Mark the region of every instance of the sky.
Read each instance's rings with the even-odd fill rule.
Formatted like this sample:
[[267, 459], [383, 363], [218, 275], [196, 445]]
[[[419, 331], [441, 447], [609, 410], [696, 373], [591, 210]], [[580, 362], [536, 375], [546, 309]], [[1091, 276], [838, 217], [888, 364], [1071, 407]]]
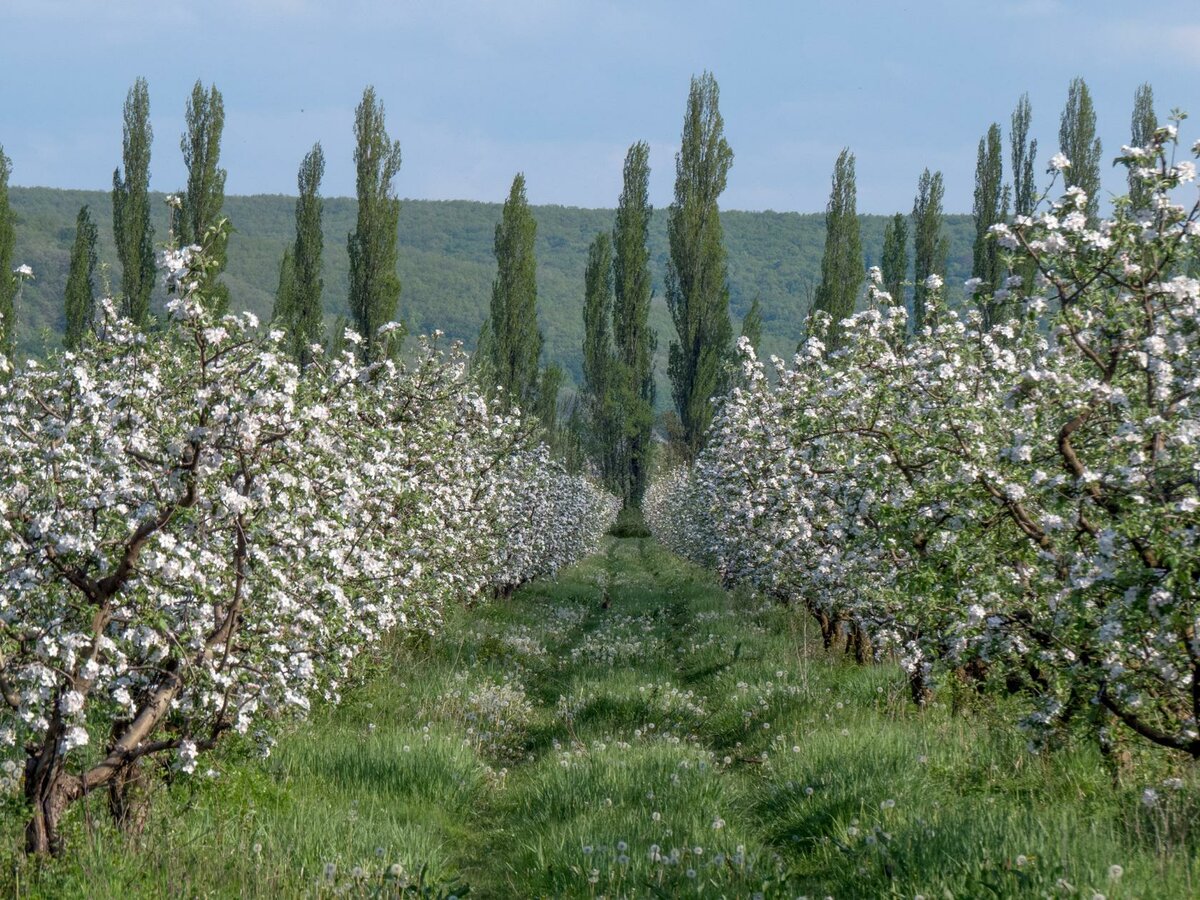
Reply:
[[[1138, 4], [1105, 0], [768, 0], [661, 2], [654, 0], [249, 0], [0, 0], [0, 143], [13, 163], [12, 185], [108, 189], [120, 159], [122, 103], [137, 76], [149, 80], [154, 134], [151, 186], [169, 192], [185, 184], [179, 144], [187, 98], [196, 79], [216, 84], [224, 97], [226, 121], [222, 157], [229, 194], [295, 194], [297, 164], [316, 140], [325, 147], [325, 196], [354, 195], [353, 118], [364, 87], [372, 84], [385, 105], [389, 133], [401, 143], [404, 162], [394, 188], [401, 198], [501, 201], [517, 171], [525, 172], [531, 203], [612, 208], [620, 192], [622, 160], [630, 143], [644, 139], [651, 147], [651, 199], [658, 208], [669, 204], [689, 78], [709, 69], [718, 81], [726, 137], [734, 152], [723, 208], [818, 212], [827, 204], [833, 162], [844, 146], [856, 154], [859, 212], [910, 211], [918, 177], [925, 167], [944, 171], [947, 212], [970, 212], [977, 142], [992, 121], [1004, 128], [1021, 93], [1030, 93], [1040, 172], [1057, 148], [1058, 121], [1071, 78], [1082, 75], [1092, 91], [1106, 160], [1127, 141], [1134, 91], [1144, 80], [1152, 83], [1160, 119], [1175, 107], [1200, 115], [1200, 2], [1176, 3], [1138, 15]], [[1105, 190], [1121, 191], [1124, 174], [1105, 166]]]

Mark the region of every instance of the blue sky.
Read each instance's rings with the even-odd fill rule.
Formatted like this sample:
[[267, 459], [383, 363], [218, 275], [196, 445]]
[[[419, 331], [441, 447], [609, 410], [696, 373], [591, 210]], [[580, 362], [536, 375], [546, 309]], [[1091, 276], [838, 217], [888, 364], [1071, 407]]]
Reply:
[[[734, 164], [722, 205], [728, 208], [820, 211], [827, 200], [832, 163], [843, 145], [857, 153], [860, 212], [908, 211], [918, 176], [924, 166], [944, 170], [947, 211], [970, 211], [977, 140], [993, 120], [1005, 126], [1019, 94], [1030, 92], [1040, 171], [1056, 148], [1058, 120], [1070, 78], [1082, 74], [1093, 91], [1106, 159], [1127, 140], [1133, 92], [1142, 80], [1153, 83], [1159, 114], [1180, 106], [1200, 117], [1200, 3], [1176, 3], [1138, 16], [1136, 4], [1091, 0], [890, 0], [886, 2], [707, 2], [494, 0], [208, 0], [186, 4], [165, 0], [3, 0], [4, 46], [0, 59], [0, 142], [13, 162], [12, 184], [107, 189], [120, 156], [122, 101], [137, 75], [149, 79], [155, 139], [151, 186], [172, 191], [184, 183], [178, 144], [186, 98], [195, 79], [216, 83], [225, 97], [227, 193], [295, 193], [295, 168], [313, 141], [321, 140], [327, 155], [326, 196], [354, 194], [352, 116], [365, 84], [373, 84], [386, 105], [389, 131], [401, 141], [405, 161], [395, 187], [402, 198], [501, 200], [516, 171], [525, 171], [532, 202], [612, 207], [620, 190], [621, 164], [627, 145], [642, 138], [651, 144], [652, 200], [660, 207], [670, 203], [674, 158], [690, 76], [707, 68], [716, 74]], [[1107, 169], [1105, 188], [1120, 189], [1122, 175]]]

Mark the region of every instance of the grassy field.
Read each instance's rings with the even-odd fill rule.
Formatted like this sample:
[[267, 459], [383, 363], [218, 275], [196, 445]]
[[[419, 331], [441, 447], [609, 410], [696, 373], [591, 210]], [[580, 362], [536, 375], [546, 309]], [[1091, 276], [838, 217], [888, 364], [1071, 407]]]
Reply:
[[[43, 864], [16, 855], [21, 825], [16, 803], [3, 807], [0, 891], [3, 895], [112, 897], [463, 896], [496, 897], [1035, 897], [1180, 898], [1200, 896], [1197, 780], [1176, 761], [1134, 757], [1120, 786], [1086, 743], [1035, 756], [994, 703], [947, 689], [927, 711], [910, 706], [901, 673], [891, 666], [858, 667], [820, 649], [804, 615], [722, 590], [711, 577], [671, 556], [647, 538], [610, 539], [604, 554], [506, 601], [456, 612], [438, 637], [393, 647], [341, 706], [318, 712], [262, 762], [231, 744], [213, 761], [220, 773], [160, 788], [149, 828], [135, 843], [111, 832], [98, 797], [68, 825], [69, 857]], [[1148, 785], [1159, 794], [1153, 805], [1141, 801]]]

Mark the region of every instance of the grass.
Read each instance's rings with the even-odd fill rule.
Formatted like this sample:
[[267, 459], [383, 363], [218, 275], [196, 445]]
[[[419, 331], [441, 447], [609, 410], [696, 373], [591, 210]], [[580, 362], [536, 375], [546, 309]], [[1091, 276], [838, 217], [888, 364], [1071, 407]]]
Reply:
[[[892, 666], [857, 667], [808, 639], [806, 618], [791, 610], [721, 590], [713, 579], [644, 539], [623, 538], [553, 582], [530, 585], [510, 600], [454, 613], [438, 637], [389, 647], [342, 706], [320, 710], [261, 762], [232, 744], [215, 759], [221, 774], [162, 787], [148, 831], [134, 844], [109, 829], [98, 797], [68, 823], [69, 856], [42, 864], [16, 855], [21, 824], [16, 803], [3, 807], [0, 893], [12, 896], [368, 896], [595, 897], [1031, 897], [1184, 898], [1200, 894], [1197, 780], [1184, 765], [1157, 755], [1135, 756], [1120, 788], [1087, 742], [1034, 756], [994, 700], [958, 699], [919, 711], [907, 703], [903, 678]], [[1152, 807], [1140, 802], [1147, 785], [1161, 795]], [[1179, 789], [1161, 785], [1173, 775], [1184, 779]]]

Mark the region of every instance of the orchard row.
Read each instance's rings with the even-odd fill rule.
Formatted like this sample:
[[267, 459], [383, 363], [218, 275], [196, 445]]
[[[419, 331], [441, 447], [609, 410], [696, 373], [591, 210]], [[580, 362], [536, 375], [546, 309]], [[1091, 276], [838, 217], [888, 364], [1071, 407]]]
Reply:
[[[1036, 742], [1083, 722], [1107, 745], [1121, 725], [1154, 744], [1200, 757], [1200, 347], [1199, 210], [1179, 201], [1197, 172], [1192, 161], [1177, 162], [1176, 126], [1157, 130], [1150, 146], [1124, 148], [1123, 160], [1146, 189], [1142, 209], [1123, 198], [1109, 221], [1088, 216], [1089, 197], [1076, 186], [1034, 214], [991, 227], [1009, 273], [1000, 290], [984, 294], [974, 279], [975, 309], [957, 312], [940, 302], [941, 279], [927, 281], [932, 298], [923, 326], [910, 332], [906, 314], [873, 271], [866, 310], [839, 322], [817, 320], [790, 367], [776, 359], [769, 374], [744, 340], [737, 384], [720, 405], [706, 447], [693, 466], [663, 475], [647, 495], [647, 519], [657, 536], [684, 554], [716, 565], [724, 576], [808, 608], [820, 621], [828, 645], [844, 633], [861, 659], [893, 655], [909, 673], [914, 700], [923, 704], [945, 672], [1025, 698], [1025, 724]], [[1057, 175], [1072, 164], [1060, 154], [1050, 162]]]
[[27, 847], [35, 853], [58, 850], [61, 816], [86, 793], [108, 789], [116, 819], [137, 817], [134, 788], [152, 756], [187, 774], [227, 731], [258, 738], [269, 749], [273, 729], [319, 701], [336, 701], [356, 659], [397, 629], [435, 631], [447, 604], [499, 592], [555, 570], [590, 552], [616, 513], [617, 501], [551, 460], [530, 420], [479, 393], [462, 350], [425, 340], [407, 361], [362, 362], [353, 349], [334, 357], [313, 346], [313, 363], [301, 373], [277, 330], [266, 334], [250, 314], [216, 316], [201, 293], [206, 256], [191, 247], [165, 259], [176, 294], [165, 331], [149, 335], [106, 309], [95, 337], [50, 369], [31, 362], [16, 372], [0, 359], [0, 703], [0, 771], [12, 790], [21, 785], [30, 807]]

